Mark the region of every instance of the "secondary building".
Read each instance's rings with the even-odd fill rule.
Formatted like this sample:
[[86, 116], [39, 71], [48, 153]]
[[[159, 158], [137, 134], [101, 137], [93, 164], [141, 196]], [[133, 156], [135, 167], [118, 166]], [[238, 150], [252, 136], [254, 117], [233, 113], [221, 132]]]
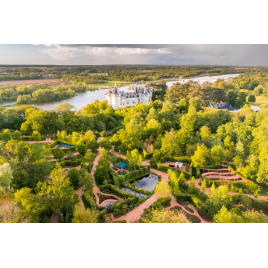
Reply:
[[132, 85], [128, 87], [128, 92], [120, 91], [118, 89], [115, 82], [115, 87], [111, 89], [109, 89], [107, 93], [105, 95], [106, 100], [108, 100], [108, 104], [114, 109], [118, 107], [123, 108], [127, 106], [134, 107], [137, 103], [141, 103], [148, 104], [152, 99], [152, 94], [154, 90], [155, 89], [147, 86], [136, 85]]

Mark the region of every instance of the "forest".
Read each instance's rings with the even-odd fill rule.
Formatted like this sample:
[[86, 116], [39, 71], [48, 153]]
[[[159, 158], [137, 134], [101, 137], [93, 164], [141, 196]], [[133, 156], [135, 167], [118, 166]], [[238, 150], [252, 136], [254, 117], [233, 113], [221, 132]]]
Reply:
[[[268, 76], [266, 70], [253, 70], [230, 80], [219, 80], [212, 84], [199, 85], [193, 82], [182, 84], [178, 83], [167, 89], [164, 83], [155, 83], [157, 90], [153, 100], [147, 105], [139, 102], [135, 107], [129, 107], [112, 109], [106, 102], [96, 101], [77, 111], [68, 103], [60, 104], [55, 110], [44, 111], [28, 104], [16, 106], [9, 109], [0, 106], [0, 222], [53, 222], [72, 223], [85, 222], [211, 222], [220, 223], [243, 222], [268, 222], [268, 150], [267, 146], [268, 132], [267, 118], [268, 108], [264, 103], [258, 113], [251, 109], [250, 95], [256, 98], [266, 96]], [[49, 98], [47, 85], [40, 88], [36, 86], [24, 87], [19, 90], [26, 95]], [[205, 107], [206, 102], [216, 103], [227, 100], [235, 107], [243, 107], [237, 113]], [[137, 187], [140, 180], [152, 175], [156, 181], [155, 190], [147, 190]], [[143, 205], [148, 198], [155, 201], [136, 218], [131, 220], [129, 215], [135, 215], [136, 208]], [[175, 169], [174, 162], [182, 162], [184, 169]], [[213, 169], [218, 175], [215, 179], [208, 171]], [[124, 170], [118, 168], [118, 163], [125, 164]], [[221, 169], [226, 170], [224, 174], [218, 173]], [[171, 201], [177, 205], [171, 207]]]

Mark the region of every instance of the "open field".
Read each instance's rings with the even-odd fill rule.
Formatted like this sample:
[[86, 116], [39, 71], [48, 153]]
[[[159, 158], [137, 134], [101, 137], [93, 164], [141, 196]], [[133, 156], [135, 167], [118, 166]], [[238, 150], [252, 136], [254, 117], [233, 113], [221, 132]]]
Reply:
[[33, 84], [38, 85], [42, 83], [50, 83], [52, 87], [53, 86], [58, 86], [64, 83], [67, 85], [72, 85], [72, 83], [71, 82], [63, 81], [58, 81], [54, 79], [38, 79], [36, 80], [22, 80], [4, 81], [0, 81], [0, 86], [4, 86], [19, 85], [25, 85], [23, 86], [31, 85]]
[[260, 96], [255, 96], [256, 98], [256, 102], [254, 103], [251, 104], [253, 105], [259, 105], [257, 106], [264, 104], [268, 104], [268, 98], [266, 96], [262, 95]]

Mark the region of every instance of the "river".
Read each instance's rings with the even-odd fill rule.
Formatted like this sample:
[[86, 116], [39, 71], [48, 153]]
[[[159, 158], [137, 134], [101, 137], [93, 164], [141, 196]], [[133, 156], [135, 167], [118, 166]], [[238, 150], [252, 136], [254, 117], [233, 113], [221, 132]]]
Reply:
[[[52, 110], [60, 104], [63, 103], [68, 103], [74, 106], [76, 110], [80, 110], [81, 108], [86, 106], [88, 104], [92, 103], [96, 100], [102, 101], [105, 100], [105, 95], [108, 89], [107, 87], [107, 89], [103, 89], [94, 91], [86, 91], [88, 92], [78, 94], [72, 98], [63, 100], [40, 104], [35, 104], [36, 107], [45, 110]], [[185, 79], [167, 82], [167, 86], [169, 87], [173, 85], [173, 84], [177, 82], [184, 83], [188, 82], [190, 80], [196, 81], [200, 84], [201, 84], [205, 82], [209, 82], [213, 83], [214, 82], [218, 79], [224, 79], [233, 78], [239, 75], [240, 74], [228, 74], [226, 75], [212, 76], [208, 76], [198, 77], [191, 79]], [[119, 90], [122, 91], [126, 91], [128, 90], [128, 86], [124, 87], [120, 87]], [[0, 104], [0, 106], [1, 106], [9, 104], [16, 104], [16, 102], [9, 102], [7, 103]]]

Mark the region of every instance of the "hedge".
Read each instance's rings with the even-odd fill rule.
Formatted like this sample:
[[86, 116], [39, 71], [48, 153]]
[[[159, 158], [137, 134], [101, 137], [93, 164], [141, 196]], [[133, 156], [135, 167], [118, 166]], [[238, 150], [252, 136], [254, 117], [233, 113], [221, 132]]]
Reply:
[[53, 142], [46, 146], [50, 147], [48, 148], [53, 148], [58, 144], [57, 140]]
[[[24, 141], [33, 141], [33, 140], [32, 136], [21, 136], [21, 140]], [[45, 141], [47, 137], [45, 136], [41, 136], [41, 141]]]
[[135, 197], [135, 196], [124, 191], [114, 185], [108, 184], [106, 185], [100, 186], [100, 190], [102, 191], [103, 189], [107, 189], [111, 191], [114, 194], [122, 198]]
[[155, 208], [153, 209], [164, 207], [168, 205], [170, 205], [171, 199], [171, 197], [162, 197], [160, 198], [149, 207], [150, 208]]
[[112, 222], [113, 223], [127, 223], [127, 221], [125, 220], [121, 220]]
[[161, 157], [160, 160], [161, 162], [165, 162], [169, 161], [172, 162], [176, 162], [191, 163], [192, 162], [190, 157], [185, 156], [179, 157], [163, 156], [165, 157]]
[[189, 172], [182, 171], [182, 170], [167, 166], [166, 166], [159, 164], [158, 165], [157, 169], [163, 172], [167, 173], [168, 171], [168, 169], [173, 169], [171, 170], [182, 172], [185, 176], [186, 180], [188, 180], [192, 177], [191, 174], [187, 173]]
[[202, 210], [202, 211], [206, 213], [206, 212], [208, 208], [201, 200], [194, 195], [190, 194], [179, 193], [177, 196], [177, 199], [182, 199], [184, 201], [191, 201], [195, 204], [197, 208]]
[[144, 159], [151, 159], [153, 157], [153, 153], [147, 153], [145, 150], [143, 153]]
[[147, 166], [145, 167], [143, 167], [138, 170], [135, 170], [120, 176], [121, 179], [122, 177], [122, 181], [126, 181], [137, 180], [143, 178], [145, 176], [149, 175], [149, 170]]
[[99, 212], [97, 217], [99, 221], [100, 221], [104, 220], [104, 216], [107, 214], [107, 210], [105, 209], [103, 210], [102, 210]]
[[86, 208], [91, 208], [92, 210], [96, 210], [97, 208], [96, 202], [95, 202], [93, 198], [90, 194], [90, 191], [88, 190], [84, 192], [82, 196], [82, 199], [84, 203]]
[[246, 180], [247, 181], [249, 185], [249, 189], [256, 190], [258, 189], [258, 185], [254, 182], [253, 181], [246, 178], [239, 173], [240, 172], [235, 171], [233, 167], [232, 166], [228, 166], [228, 167], [231, 171], [236, 173], [240, 176], [242, 180]]

